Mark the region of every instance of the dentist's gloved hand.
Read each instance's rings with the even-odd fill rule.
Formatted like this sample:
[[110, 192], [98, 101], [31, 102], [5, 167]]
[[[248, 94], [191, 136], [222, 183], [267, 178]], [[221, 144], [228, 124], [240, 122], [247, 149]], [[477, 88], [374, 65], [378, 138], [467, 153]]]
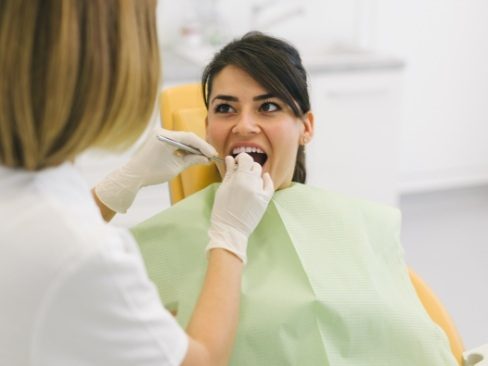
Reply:
[[[193, 133], [187, 132], [166, 130], [158, 127], [152, 131], [141, 147], [125, 165], [111, 173], [95, 186], [95, 192], [98, 198], [108, 207], [112, 210], [121, 213], [125, 213], [132, 203], [140, 188], [147, 186], [166, 182], [191, 165], [209, 163], [209, 157], [218, 155], [214, 148], [205, 141]], [[185, 155], [175, 154], [176, 148], [157, 139], [158, 133], [177, 141], [187, 144], [200, 150], [205, 156], [189, 154]]]
[[260, 221], [274, 192], [273, 181], [268, 173], [262, 174], [262, 168], [247, 153], [241, 153], [235, 159], [230, 156], [225, 157], [226, 173], [222, 183], [216, 193], [209, 231], [209, 243], [206, 251], [216, 248], [223, 248], [235, 254], [245, 263], [247, 259], [246, 255], [248, 239]]

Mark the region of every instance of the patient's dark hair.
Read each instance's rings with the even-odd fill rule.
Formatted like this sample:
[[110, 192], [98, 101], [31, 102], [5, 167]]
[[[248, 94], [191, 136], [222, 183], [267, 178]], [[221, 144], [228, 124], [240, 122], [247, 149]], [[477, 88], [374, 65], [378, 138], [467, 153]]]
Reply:
[[[307, 75], [298, 52], [292, 45], [282, 40], [257, 32], [249, 32], [239, 39], [232, 41], [219, 51], [205, 69], [202, 76], [202, 85], [205, 104], [208, 110], [210, 96], [212, 91], [213, 80], [218, 73], [227, 66], [232, 65], [241, 69], [247, 73], [258, 83], [272, 94], [284, 101], [292, 110], [295, 115], [300, 118], [310, 111], [310, 105], [307, 81]], [[300, 145], [297, 154], [296, 162], [292, 181], [302, 183], [306, 182], [305, 151], [304, 146]]]

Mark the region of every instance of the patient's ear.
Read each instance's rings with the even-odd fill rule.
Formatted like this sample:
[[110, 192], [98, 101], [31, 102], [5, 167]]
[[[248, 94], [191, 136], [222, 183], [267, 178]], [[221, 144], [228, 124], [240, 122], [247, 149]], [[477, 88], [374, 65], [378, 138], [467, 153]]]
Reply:
[[304, 116], [302, 120], [303, 124], [303, 128], [300, 141], [302, 145], [305, 145], [311, 141], [313, 137], [314, 133], [314, 117], [313, 113], [309, 110]]

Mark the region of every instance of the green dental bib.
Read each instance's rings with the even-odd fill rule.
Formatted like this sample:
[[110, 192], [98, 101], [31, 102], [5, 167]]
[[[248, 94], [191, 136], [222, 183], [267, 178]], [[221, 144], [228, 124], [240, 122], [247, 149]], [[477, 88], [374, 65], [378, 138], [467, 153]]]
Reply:
[[[409, 279], [399, 241], [400, 216], [398, 210], [299, 184], [294, 184], [289, 188], [276, 192], [262, 220], [249, 240], [248, 261], [243, 277], [239, 327], [230, 364], [248, 366], [319, 365], [346, 366], [437, 366], [456, 365], [446, 337], [442, 330], [432, 322], [419, 300]], [[135, 227], [133, 233], [140, 246], [150, 277], [155, 283], [166, 306], [171, 310], [177, 310], [177, 318], [182, 327], [187, 325], [200, 291], [206, 268], [205, 248], [208, 240], [207, 233], [215, 191], [218, 185], [212, 185]]]

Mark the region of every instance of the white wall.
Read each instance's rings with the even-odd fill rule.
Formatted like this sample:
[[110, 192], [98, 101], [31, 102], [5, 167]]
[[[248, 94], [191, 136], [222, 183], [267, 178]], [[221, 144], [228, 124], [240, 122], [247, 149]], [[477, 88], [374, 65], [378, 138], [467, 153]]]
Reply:
[[[255, 28], [284, 37], [298, 45], [305, 43], [316, 43], [318, 39], [321, 47], [339, 43], [349, 45], [358, 41], [358, 31], [366, 25], [357, 23], [357, 19], [365, 10], [358, 5], [365, 1], [355, 0], [328, 1], [320, 0], [261, 0], [248, 1], [226, 0], [160, 0], [158, 11], [160, 19], [160, 31], [162, 45], [169, 46], [177, 43], [180, 37], [179, 30], [182, 25], [200, 14], [208, 17], [208, 5], [215, 2], [228, 39], [241, 34]], [[265, 7], [258, 19], [253, 18], [251, 9], [253, 5]], [[293, 12], [297, 16], [286, 17], [289, 12]], [[283, 16], [289, 20], [283, 22], [279, 21]], [[182, 10], [185, 5], [185, 11]]]
[[405, 107], [401, 135], [401, 148], [400, 183], [404, 192], [472, 184], [488, 183], [488, 47], [488, 2], [481, 0], [462, 1], [458, 0], [429, 1], [417, 0], [404, 1], [379, 0], [377, 34], [378, 47], [405, 56], [407, 63], [404, 102]]

